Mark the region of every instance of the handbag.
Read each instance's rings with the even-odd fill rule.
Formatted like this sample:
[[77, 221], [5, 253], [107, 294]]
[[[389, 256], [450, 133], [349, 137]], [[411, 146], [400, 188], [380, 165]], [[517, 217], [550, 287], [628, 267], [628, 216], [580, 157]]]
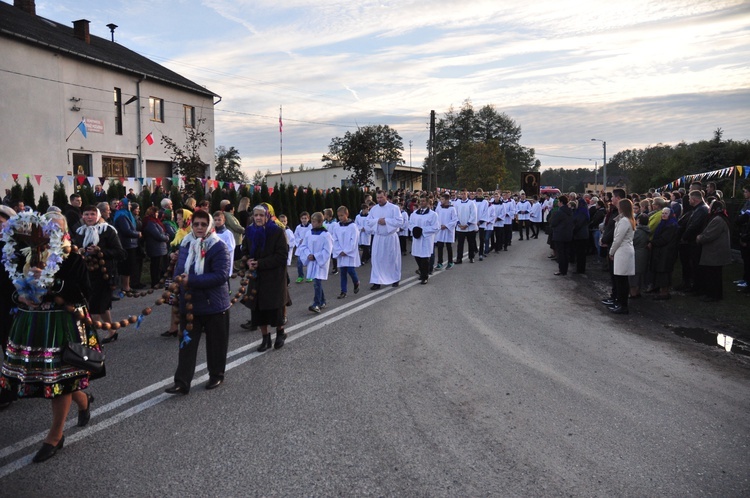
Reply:
[[67, 364], [95, 374], [101, 373], [104, 368], [105, 353], [104, 353], [88, 347], [82, 344], [74, 342], [69, 342], [62, 355], [62, 361]]

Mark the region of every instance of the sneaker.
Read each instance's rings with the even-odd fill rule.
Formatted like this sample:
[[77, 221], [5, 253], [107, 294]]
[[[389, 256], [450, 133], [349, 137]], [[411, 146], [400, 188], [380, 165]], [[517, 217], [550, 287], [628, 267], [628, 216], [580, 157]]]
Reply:
[[436, 270], [441, 270], [443, 269], [443, 265], [441, 263], [437, 264], [434, 268]]
[[360, 288], [360, 283], [358, 282], [354, 284], [354, 291], [353, 289], [354, 294], [357, 294], [359, 292]]
[[474, 263], [474, 258], [470, 258], [469, 261], [470, 263]]
[[746, 288], [748, 287], [748, 283], [747, 282], [744, 282], [737, 284], [737, 287], [740, 288]]
[[321, 312], [321, 311], [320, 307], [313, 305], [309, 307], [308, 310], [316, 314]]
[[454, 267], [454, 263], [448, 263], [446, 267], [446, 269], [450, 269]]
[[313, 282], [313, 279], [305, 279], [305, 282], [309, 283]]
[[479, 257], [479, 261], [483, 261], [484, 260], [484, 256], [480, 255]]
[[342, 299], [346, 298], [347, 294], [345, 292], [341, 292], [340, 295], [338, 295], [337, 299]]
[[304, 277], [298, 277], [295, 282], [299, 284], [300, 283], [304, 282]]
[[743, 279], [739, 279], [741, 280], [737, 280], [733, 281], [733, 284], [738, 285], [744, 284], [748, 283]]
[[319, 306], [321, 307], [319, 307], [321, 310], [326, 308], [327, 307], [327, 303], [323, 303], [323, 304]]
[[332, 272], [332, 275], [336, 275], [340, 272], [339, 271], [338, 269], [334, 269]]

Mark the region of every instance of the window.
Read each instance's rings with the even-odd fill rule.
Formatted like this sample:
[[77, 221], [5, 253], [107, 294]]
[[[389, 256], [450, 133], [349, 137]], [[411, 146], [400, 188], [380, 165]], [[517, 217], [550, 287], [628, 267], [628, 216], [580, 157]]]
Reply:
[[149, 105], [150, 119], [153, 121], [164, 122], [163, 115], [164, 117], [164, 104], [163, 99], [158, 98], [154, 97], [149, 97]]
[[115, 87], [114, 90], [115, 121], [115, 133], [118, 135], [122, 135], [122, 102], [121, 89]]
[[189, 128], [195, 128], [195, 108], [191, 106], [184, 105], [184, 127]]
[[102, 175], [106, 177], [130, 177], [134, 176], [134, 159], [130, 158], [114, 157], [102, 157]]
[[91, 154], [74, 153], [72, 154], [73, 168], [73, 175], [76, 176], [82, 175], [85, 176], [93, 176], [92, 167], [92, 158]]

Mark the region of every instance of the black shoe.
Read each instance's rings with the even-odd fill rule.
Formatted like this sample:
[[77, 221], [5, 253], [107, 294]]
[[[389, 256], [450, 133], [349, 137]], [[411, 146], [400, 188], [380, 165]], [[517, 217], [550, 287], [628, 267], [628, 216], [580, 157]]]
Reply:
[[339, 271], [338, 269], [334, 269], [332, 272], [332, 275], [336, 275], [340, 272]]
[[615, 300], [610, 298], [607, 298], [600, 301], [601, 303], [608, 306], [614, 304], [615, 302]]
[[458, 265], [462, 264], [462, 260], [456, 260], [454, 264], [457, 265]]
[[627, 307], [623, 306], [618, 306], [609, 310], [614, 314], [629, 314], [629, 311]]
[[370, 290], [379, 290], [381, 287], [381, 285], [379, 284], [373, 284], [370, 288]]
[[116, 296], [113, 295], [111, 299], [113, 302], [121, 300], [120, 299], [120, 297]]
[[396, 282], [392, 284], [393, 289], [394, 288], [399, 287], [400, 282]]
[[49, 459], [55, 455], [57, 451], [63, 448], [64, 442], [64, 434], [56, 446], [48, 443], [43, 443], [41, 449], [37, 452], [32, 461], [35, 463], [40, 463], [45, 461]]
[[470, 258], [469, 261], [470, 263], [474, 263], [474, 258]]
[[354, 294], [358, 294], [358, 293], [360, 289], [360, 283], [358, 282], [354, 284], [354, 291], [353, 289]]
[[208, 382], [205, 387], [207, 390], [211, 390], [216, 388], [220, 386], [223, 382], [223, 378], [210, 378]]
[[277, 330], [276, 335], [274, 346], [274, 349], [279, 349], [283, 347], [285, 343], [287, 336], [283, 329], [281, 330]]
[[258, 347], [257, 351], [260, 352], [264, 352], [272, 347], [271, 338], [270, 333], [269, 333], [262, 336], [262, 342], [260, 346]]
[[113, 334], [101, 341], [102, 344], [107, 344], [113, 342], [117, 340], [119, 336], [119, 333], [117, 332], [113, 333]]
[[181, 385], [175, 383], [174, 385], [166, 389], [165, 390], [164, 392], [168, 394], [179, 394], [186, 395], [189, 393], [189, 389]]
[[79, 410], [78, 415], [78, 420], [77, 427], [83, 427], [87, 425], [89, 421], [91, 416], [90, 411], [90, 407], [91, 403], [95, 400], [94, 396], [89, 394], [90, 393], [85, 393], [88, 401], [86, 409], [82, 410]]
[[342, 299], [346, 298], [347, 294], [345, 292], [341, 292], [340, 295], [337, 296], [337, 299]]
[[427, 279], [423, 279], [425, 280], [420, 280], [420, 284], [422, 285], [426, 285], [427, 283]]
[[178, 333], [178, 331], [167, 331], [160, 334], [163, 337], [177, 337]]

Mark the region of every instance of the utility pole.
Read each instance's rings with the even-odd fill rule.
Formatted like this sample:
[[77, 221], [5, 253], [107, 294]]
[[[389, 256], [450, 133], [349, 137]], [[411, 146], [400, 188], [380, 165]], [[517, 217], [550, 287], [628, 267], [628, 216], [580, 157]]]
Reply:
[[412, 166], [412, 147], [413, 141], [411, 140], [409, 140], [409, 146], [410, 154], [409, 152], [410, 160], [409, 167], [411, 170]]
[[431, 109], [430, 116], [429, 147], [429, 157], [430, 171], [428, 174], [428, 190], [431, 191], [433, 190], [432, 179], [432, 175], [434, 170], [435, 182], [434, 188], [437, 188], [437, 173], [435, 163], [435, 111]]

